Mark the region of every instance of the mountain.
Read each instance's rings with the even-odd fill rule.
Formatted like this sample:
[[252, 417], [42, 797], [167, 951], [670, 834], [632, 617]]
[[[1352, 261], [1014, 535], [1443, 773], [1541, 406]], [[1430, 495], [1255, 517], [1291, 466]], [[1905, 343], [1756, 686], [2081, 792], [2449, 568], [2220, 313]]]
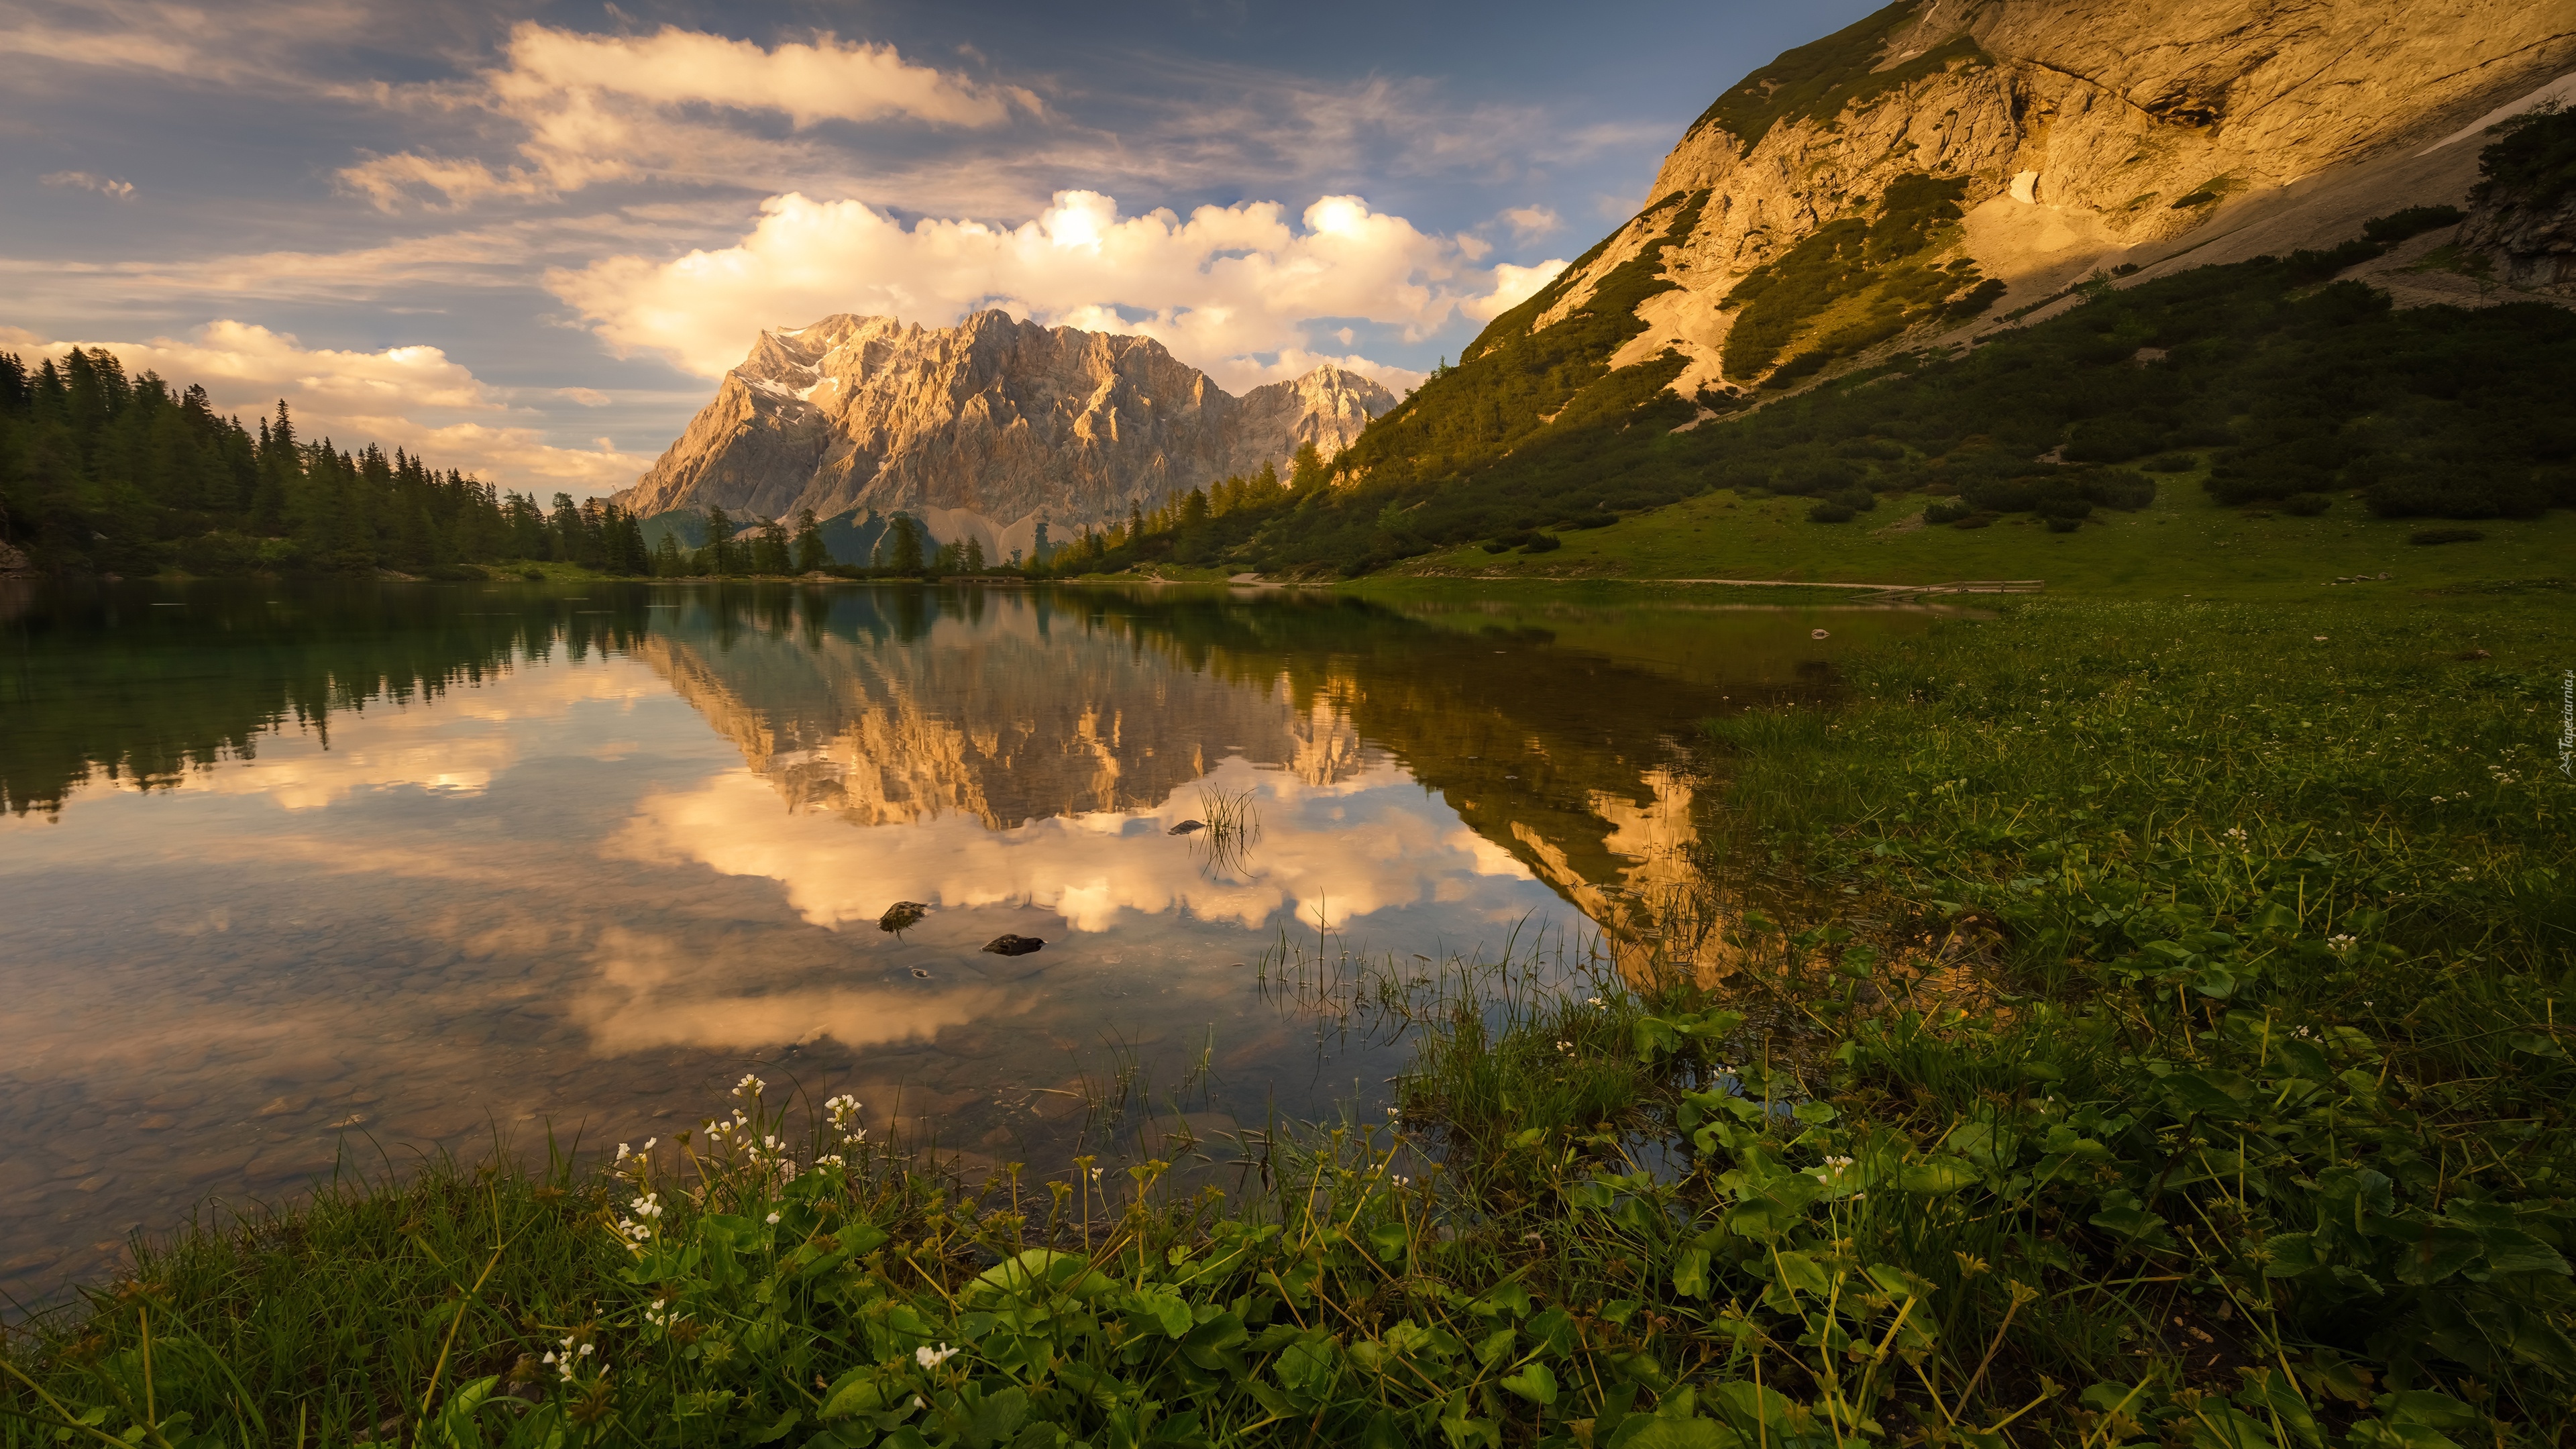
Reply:
[[1283, 470], [1305, 442], [1329, 459], [1397, 400], [1381, 384], [1333, 365], [1235, 397], [1151, 339], [1042, 326], [986, 310], [951, 328], [927, 328], [883, 317], [831, 316], [805, 327], [766, 331], [683, 433], [616, 503], [644, 515], [711, 506], [782, 519], [808, 507], [821, 516], [902, 511], [924, 520], [941, 540], [980, 535], [992, 557], [1029, 544], [1041, 520], [1062, 540], [1080, 526], [1125, 518], [1132, 504], [1270, 465]]
[[[2095, 268], [2181, 259], [2191, 266], [2326, 240], [2312, 226], [2360, 220], [2372, 203], [2460, 202], [2474, 176], [2475, 145], [2424, 147], [2576, 65], [2576, 10], [2531, 0], [2348, 0], [2331, 6], [2275, 0], [1984, 0], [1904, 0], [1749, 75], [1714, 101], [1668, 155], [1649, 194], [1659, 199], [1561, 280], [1524, 326], [1543, 329], [1586, 304], [1620, 265], [1655, 247], [1669, 288], [1631, 312], [1642, 324], [1612, 365], [1674, 352], [1686, 361], [1674, 384], [1685, 397], [1707, 384], [1747, 386], [1817, 350], [1834, 362], [1889, 339], [1891, 312], [1919, 327], [1963, 321], [1925, 305], [1971, 294], [1973, 279], [1994, 278], [1993, 303], [2048, 296]], [[1808, 286], [1824, 233], [1871, 226], [1872, 243], [1838, 285]], [[1910, 186], [1919, 205], [1910, 235], [1891, 236], [1883, 224]], [[1899, 297], [1909, 271], [1957, 278], [1947, 291]]]
[[2154, 274], [2344, 240], [2375, 212], [2464, 201], [2475, 178], [2481, 123], [2576, 63], [2576, 10], [2532, 0], [2351, 0], [2330, 6], [2273, 0], [1904, 0], [1782, 57], [1729, 87], [1686, 131], [1660, 168], [1649, 206], [1519, 307], [1496, 319], [1452, 368], [1389, 413], [1341, 462], [1346, 479], [1397, 482], [1451, 476], [1503, 457], [1535, 436], [1637, 408], [1666, 393], [1704, 404], [1733, 390], [1800, 385], [1897, 346], [2016, 323], [2096, 270]]

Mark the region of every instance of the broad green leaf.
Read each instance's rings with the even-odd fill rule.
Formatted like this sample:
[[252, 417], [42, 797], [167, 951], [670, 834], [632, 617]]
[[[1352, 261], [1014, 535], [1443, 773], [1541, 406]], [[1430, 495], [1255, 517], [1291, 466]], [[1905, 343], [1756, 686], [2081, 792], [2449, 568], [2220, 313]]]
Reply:
[[1789, 1251], [1774, 1254], [1774, 1263], [1779, 1281], [1791, 1288], [1821, 1298], [1831, 1292], [1831, 1282], [1824, 1268], [1803, 1252]]
[[2439, 1283], [2479, 1260], [2486, 1248], [2478, 1232], [2437, 1218], [2421, 1223], [2420, 1236], [2403, 1251], [2397, 1261], [2396, 1276], [2399, 1282], [2418, 1287]]
[[2294, 1277], [2315, 1267], [2318, 1261], [2315, 1243], [2311, 1234], [2301, 1232], [2276, 1234], [2265, 1240], [2268, 1259], [2262, 1270], [2266, 1277], [2281, 1278]]
[[2252, 1084], [2239, 1074], [2219, 1069], [2202, 1071], [2176, 1071], [2162, 1078], [2159, 1085], [2179, 1112], [2227, 1116], [2237, 1115], [2252, 1096]]
[[1623, 1431], [1616, 1440], [1619, 1449], [1740, 1449], [1755, 1442], [1714, 1421], [1706, 1419], [1681, 1419], [1656, 1416], [1640, 1416], [1628, 1420], [1634, 1432]]
[[2484, 1417], [2473, 1407], [2447, 1394], [2432, 1390], [2400, 1390], [2378, 1397], [2373, 1406], [2393, 1424], [2415, 1424], [2445, 1432], [2477, 1429]]
[[1547, 1406], [1555, 1403], [1559, 1387], [1552, 1372], [1544, 1363], [1533, 1362], [1526, 1365], [1517, 1373], [1505, 1376], [1499, 1380], [1501, 1387], [1533, 1403]]
[[1694, 1298], [1705, 1297], [1708, 1291], [1708, 1272], [1711, 1260], [1708, 1250], [1694, 1247], [1683, 1250], [1679, 1256], [1672, 1277], [1675, 1292], [1685, 1297]]
[[1978, 1176], [1973, 1166], [1964, 1160], [1952, 1157], [1936, 1157], [1905, 1166], [1898, 1175], [1898, 1186], [1908, 1192], [1933, 1195], [1955, 1192], [1978, 1181]]
[[852, 1369], [833, 1382], [825, 1394], [825, 1401], [818, 1415], [821, 1420], [830, 1421], [878, 1411], [884, 1407], [884, 1392], [878, 1381], [876, 1366], [870, 1365]]

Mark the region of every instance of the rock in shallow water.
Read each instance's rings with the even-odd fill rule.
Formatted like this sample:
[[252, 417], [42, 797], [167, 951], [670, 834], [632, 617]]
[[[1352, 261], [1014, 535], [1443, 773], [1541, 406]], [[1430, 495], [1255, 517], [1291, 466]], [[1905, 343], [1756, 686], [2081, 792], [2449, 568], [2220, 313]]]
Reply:
[[994, 939], [983, 948], [985, 952], [1014, 957], [1029, 954], [1038, 950], [1045, 944], [1042, 939], [1014, 934], [1005, 934]]
[[1176, 836], [1190, 834], [1206, 828], [1205, 823], [1194, 819], [1181, 822], [1168, 829], [1167, 834]]
[[881, 931], [892, 932], [901, 932], [916, 924], [926, 916], [929, 907], [923, 903], [900, 901], [890, 906], [881, 916], [878, 923]]

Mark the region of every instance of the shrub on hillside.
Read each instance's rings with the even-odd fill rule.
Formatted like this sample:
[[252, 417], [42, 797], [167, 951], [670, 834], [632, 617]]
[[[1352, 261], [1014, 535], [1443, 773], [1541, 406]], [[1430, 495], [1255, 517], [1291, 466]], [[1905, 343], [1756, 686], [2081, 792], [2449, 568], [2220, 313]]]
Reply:
[[2135, 511], [2153, 503], [2158, 487], [2154, 480], [2126, 470], [2104, 469], [2085, 474], [2077, 485], [2082, 497], [2091, 503], [2124, 511]]
[[2081, 518], [2073, 516], [2048, 516], [2047, 521], [2048, 530], [2053, 533], [2068, 533], [2076, 531], [2081, 527]]
[[2383, 245], [2392, 245], [2428, 231], [2457, 224], [2466, 219], [2466, 213], [2452, 205], [2411, 206], [2389, 215], [2368, 220], [2364, 225], [2364, 234], [2370, 241]]
[[1820, 501], [1811, 506], [1806, 515], [1809, 521], [1817, 523], [1842, 523], [1852, 521], [1856, 516], [1855, 510], [1846, 504], [1833, 501]]
[[1527, 554], [1537, 554], [1556, 550], [1562, 547], [1561, 540], [1555, 535], [1544, 533], [1536, 533], [1521, 545], [1521, 551]]
[[2131, 416], [2111, 416], [2078, 422], [2071, 431], [2064, 456], [2072, 462], [2122, 462], [2156, 451], [2164, 442], [2164, 429], [2151, 419]]
[[1973, 506], [1954, 500], [1939, 500], [1927, 506], [1923, 515], [1925, 523], [1936, 526], [1954, 524], [1975, 515], [1976, 511]]
[[2430, 528], [2414, 530], [2407, 538], [2411, 545], [2430, 546], [2454, 543], [2483, 541], [2484, 535], [2480, 530], [2464, 528]]
[[2301, 517], [2315, 517], [2323, 514], [2331, 508], [2332, 500], [2329, 496], [2318, 493], [2299, 493], [2282, 500], [2280, 506], [2282, 512]]

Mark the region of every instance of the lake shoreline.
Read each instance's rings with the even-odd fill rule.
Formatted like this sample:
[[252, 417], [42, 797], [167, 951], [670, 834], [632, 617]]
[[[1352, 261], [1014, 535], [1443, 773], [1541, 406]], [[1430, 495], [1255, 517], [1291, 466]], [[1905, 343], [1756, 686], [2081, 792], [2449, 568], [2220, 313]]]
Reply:
[[[1665, 905], [1662, 937], [1621, 971], [1541, 991], [1530, 974], [1388, 965], [1318, 1004], [1412, 1027], [1396, 1117], [1246, 1134], [1232, 1160], [1250, 1185], [1218, 1200], [1170, 1189], [1162, 1166], [1028, 1184], [1005, 1171], [972, 1188], [746, 1083], [743, 1125], [599, 1166], [449, 1166], [158, 1248], [13, 1351], [59, 1405], [116, 1432], [137, 1420], [144, 1325], [159, 1357], [155, 1431], [272, 1439], [299, 1409], [328, 1438], [446, 1441], [692, 1423], [692, 1436], [831, 1443], [1058, 1442], [1186, 1420], [1217, 1442], [1517, 1439], [1732, 1444], [1927, 1424], [2066, 1441], [2260, 1429], [2328, 1443], [2549, 1442], [2566, 1324], [2567, 1051], [2549, 1004], [2564, 990], [2568, 883], [2539, 868], [2565, 838], [2570, 787], [2556, 780], [2556, 664], [2576, 644], [2559, 595], [2544, 589], [2306, 607], [2025, 602], [1848, 660], [1839, 705], [1743, 713], [1715, 730], [1738, 806], [1704, 858], [1708, 892]], [[1772, 920], [1787, 877], [1843, 883], [1845, 910]], [[2411, 1145], [2426, 1131], [2493, 1149], [2435, 1170]], [[2358, 1190], [2389, 1231], [2343, 1232], [2334, 1205]], [[6, 1403], [44, 1424], [54, 1411], [13, 1380]]]

